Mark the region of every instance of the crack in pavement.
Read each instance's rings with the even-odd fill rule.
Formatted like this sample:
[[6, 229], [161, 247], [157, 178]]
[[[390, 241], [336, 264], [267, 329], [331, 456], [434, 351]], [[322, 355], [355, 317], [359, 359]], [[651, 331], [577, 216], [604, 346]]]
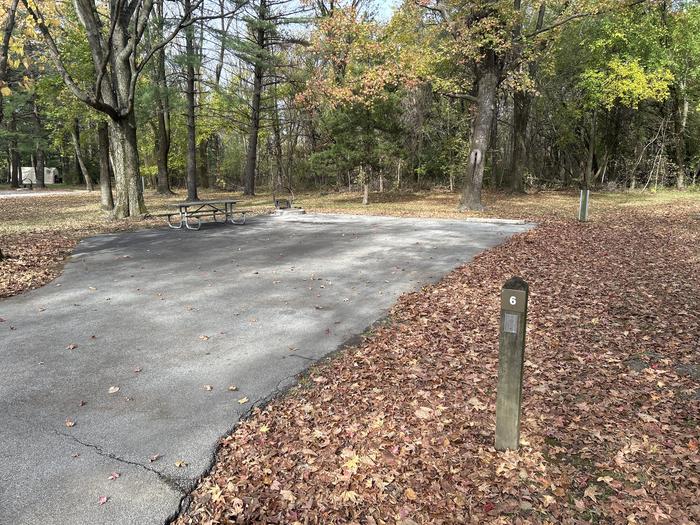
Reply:
[[156, 474], [157, 477], [172, 489], [182, 494], [187, 494], [187, 488], [181, 485], [178, 480], [144, 464], [122, 458], [110, 452], [105, 452], [100, 445], [88, 443], [72, 435], [54, 429], [54, 431], [57, 435], [68, 438], [85, 447], [93, 449], [98, 455], [104, 457], [126, 464], [139, 467], [149, 472]]

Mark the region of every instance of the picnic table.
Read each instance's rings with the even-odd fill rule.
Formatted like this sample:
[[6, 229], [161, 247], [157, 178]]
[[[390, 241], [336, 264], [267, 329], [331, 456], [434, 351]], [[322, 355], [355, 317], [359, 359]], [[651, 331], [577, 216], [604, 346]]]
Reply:
[[[202, 200], [198, 201], [192, 201], [170, 204], [169, 206], [178, 208], [178, 212], [166, 213], [169, 227], [180, 230], [183, 226], [191, 230], [199, 230], [201, 226], [200, 216], [211, 215], [215, 222], [219, 222], [217, 215], [223, 218], [221, 222], [241, 225], [245, 223], [247, 210], [238, 210], [234, 209], [237, 200]], [[197, 221], [193, 225], [191, 221]], [[237, 219], [236, 220], [236, 216], [241, 216]]]

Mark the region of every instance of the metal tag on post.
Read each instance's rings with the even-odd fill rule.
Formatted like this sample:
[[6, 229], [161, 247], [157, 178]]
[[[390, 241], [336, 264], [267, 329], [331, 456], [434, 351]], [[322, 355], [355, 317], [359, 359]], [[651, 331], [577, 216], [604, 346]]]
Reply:
[[527, 319], [527, 309], [529, 290], [528, 284], [519, 277], [514, 277], [504, 284], [501, 295], [501, 315], [499, 345], [499, 367], [496, 418], [496, 435], [495, 442], [497, 450], [517, 450], [519, 446], [519, 435], [522, 389], [522, 379], [524, 356], [525, 335]]

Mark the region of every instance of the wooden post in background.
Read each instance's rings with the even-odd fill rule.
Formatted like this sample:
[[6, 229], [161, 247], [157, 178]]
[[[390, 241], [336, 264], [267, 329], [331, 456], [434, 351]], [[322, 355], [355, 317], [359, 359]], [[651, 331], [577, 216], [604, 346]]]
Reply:
[[504, 284], [501, 295], [501, 310], [499, 348], [499, 366], [496, 417], [496, 430], [495, 445], [497, 450], [517, 450], [519, 446], [519, 440], [525, 337], [527, 318], [527, 308], [529, 288], [527, 283], [519, 277], [513, 277]]
[[581, 190], [580, 196], [579, 217], [579, 222], [586, 222], [588, 219], [588, 215], [590, 194], [590, 190], [586, 188]]

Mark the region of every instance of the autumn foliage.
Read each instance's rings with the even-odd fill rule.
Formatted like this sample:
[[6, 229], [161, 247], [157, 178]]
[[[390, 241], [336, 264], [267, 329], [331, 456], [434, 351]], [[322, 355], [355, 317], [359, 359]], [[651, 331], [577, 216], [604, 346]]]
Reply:
[[[698, 431], [700, 412], [700, 362], [697, 354], [700, 337], [699, 204], [616, 209], [592, 225], [553, 219], [482, 255], [433, 286], [403, 297], [385, 324], [374, 331], [364, 343], [315, 368], [291, 394], [258, 411], [222, 443], [215, 468], [193, 493], [190, 508], [177, 524], [272, 523], [660, 523], [691, 524], [700, 521]], [[522, 446], [520, 452], [499, 453], [493, 448], [499, 287], [516, 273], [530, 282], [531, 298], [525, 370]]]

